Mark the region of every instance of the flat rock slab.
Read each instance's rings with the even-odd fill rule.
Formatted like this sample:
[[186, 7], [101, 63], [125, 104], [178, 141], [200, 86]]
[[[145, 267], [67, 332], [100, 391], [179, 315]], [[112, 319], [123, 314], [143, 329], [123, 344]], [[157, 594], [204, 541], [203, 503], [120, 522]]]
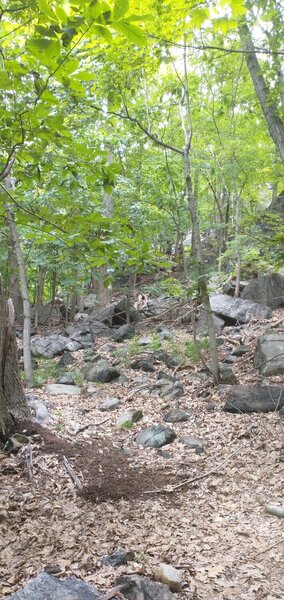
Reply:
[[[108, 398], [104, 400], [100, 403], [98, 407], [100, 411], [104, 412], [107, 411], [111, 411], [116, 409], [121, 405], [121, 401], [117, 398], [113, 397], [114, 398]], [[96, 391], [95, 388], [94, 391]]]
[[138, 433], [135, 439], [136, 443], [145, 447], [159, 448], [172, 442], [177, 437], [174, 431], [168, 427], [161, 425], [153, 425]]
[[277, 273], [272, 273], [267, 275], [258, 277], [249, 282], [243, 293], [243, 298], [259, 303], [265, 304], [274, 309], [284, 305], [284, 276]]
[[56, 384], [48, 384], [45, 389], [46, 393], [50, 394], [51, 395], [77, 395], [81, 393], [81, 388], [77, 386], [72, 385]]
[[163, 420], [166, 422], [175, 423], [180, 422], [184, 422], [189, 420], [193, 413], [191, 410], [185, 410], [177, 408], [174, 408], [168, 412], [164, 415]]
[[277, 411], [284, 406], [284, 387], [278, 386], [263, 386], [259, 384], [254, 385], [240, 385], [232, 386], [229, 391], [224, 408], [224, 411], [232, 413], [250, 413], [255, 412], [260, 413], [264, 413]]
[[263, 376], [271, 376], [284, 374], [284, 334], [273, 334], [264, 336], [258, 340], [254, 360], [254, 365], [259, 368], [260, 371]]
[[62, 353], [66, 347], [66, 345], [69, 341], [69, 338], [57, 334], [53, 334], [45, 337], [37, 336], [31, 337], [31, 351], [33, 356], [42, 356], [46, 358], [53, 358], [54, 356]]
[[87, 583], [73, 578], [67, 578], [60, 580], [51, 576], [44, 572], [42, 572], [35, 578], [30, 581], [23, 589], [8, 597], [11, 600], [94, 600], [99, 599], [100, 595], [98, 591]]
[[232, 297], [224, 294], [218, 294], [210, 296], [210, 303], [212, 311], [220, 317], [225, 320], [226, 324], [244, 324], [250, 322], [253, 318], [264, 319], [269, 319], [272, 315], [271, 309], [267, 306], [250, 301]]

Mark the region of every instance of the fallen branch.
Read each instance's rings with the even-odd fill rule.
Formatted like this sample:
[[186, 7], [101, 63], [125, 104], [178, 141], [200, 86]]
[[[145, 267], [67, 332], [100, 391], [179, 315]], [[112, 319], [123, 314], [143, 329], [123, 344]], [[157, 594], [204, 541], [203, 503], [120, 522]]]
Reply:
[[252, 556], [250, 557], [252, 561], [253, 560], [258, 556], [269, 551], [284, 541], [283, 540], [282, 538], [281, 540], [279, 540], [273, 544], [258, 552]]
[[79, 491], [82, 491], [83, 487], [83, 485], [81, 481], [70, 464], [65, 456], [63, 456], [63, 462], [66, 469], [68, 473], [75, 485]]

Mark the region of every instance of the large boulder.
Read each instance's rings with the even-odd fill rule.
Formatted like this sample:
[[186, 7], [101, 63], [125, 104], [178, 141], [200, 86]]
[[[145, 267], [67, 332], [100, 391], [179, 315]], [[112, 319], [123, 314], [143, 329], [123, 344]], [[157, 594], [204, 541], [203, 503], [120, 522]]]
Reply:
[[49, 336], [43, 337], [39, 336], [35, 336], [31, 338], [31, 351], [33, 356], [41, 356], [47, 358], [51, 358], [58, 354], [62, 354], [69, 340], [67, 337], [56, 334], [52, 334]]
[[107, 325], [101, 321], [94, 320], [90, 322], [90, 331], [93, 342], [95, 342], [97, 337], [111, 337], [113, 333], [113, 330]]
[[140, 431], [137, 435], [135, 439], [136, 443], [145, 447], [155, 448], [159, 448], [172, 442], [173, 442], [176, 437], [176, 433], [168, 427], [161, 425], [154, 425], [148, 427], [144, 430]]
[[272, 315], [271, 309], [267, 306], [238, 298], [234, 298], [224, 294], [216, 294], [211, 296], [210, 297], [210, 304], [213, 312], [224, 320], [227, 325], [244, 324], [250, 322], [253, 318], [262, 319], [269, 319]]
[[91, 322], [95, 321], [103, 323], [109, 327], [118, 327], [127, 323], [128, 319], [128, 315], [131, 323], [138, 320], [138, 313], [131, 305], [129, 308], [127, 298], [124, 297], [118, 301], [114, 302], [107, 306], [101, 309], [94, 308], [90, 315], [90, 320]]
[[90, 382], [108, 383], [120, 377], [120, 371], [115, 367], [114, 367], [104, 360], [99, 360], [96, 364], [92, 366], [88, 366], [87, 371], [86, 369], [85, 379]]
[[125, 340], [126, 339], [132, 338], [135, 334], [135, 326], [131, 323], [127, 324], [122, 325], [112, 333], [112, 339], [117, 342], [121, 342]]
[[92, 338], [90, 332], [90, 325], [87, 323], [77, 323], [79, 324], [68, 326], [66, 329], [67, 334], [68, 334], [71, 341], [74, 341], [81, 345], [81, 347], [86, 348], [92, 346]]
[[123, 589], [123, 596], [128, 600], [174, 600], [174, 595], [166, 584], [152, 581], [150, 578], [137, 575], [121, 575], [116, 580], [117, 585], [126, 585]]
[[[202, 310], [200, 314], [196, 323], [196, 335], [197, 339], [199, 339], [208, 335], [206, 317], [204, 310]], [[215, 328], [216, 335], [220, 335], [225, 325], [225, 321], [219, 317], [215, 315], [213, 315], [214, 324]]]
[[284, 372], [284, 334], [269, 334], [271, 335], [266, 335], [259, 339], [257, 343], [256, 352], [254, 358], [254, 365], [258, 367], [262, 375], [265, 376], [282, 375]]
[[101, 596], [96, 589], [83, 581], [79, 579], [67, 577], [61, 580], [46, 573], [42, 572], [26, 584], [24, 588], [8, 597], [7, 600], [96, 600]]
[[31, 307], [31, 317], [33, 321], [37, 312], [38, 324], [43, 324], [48, 321], [52, 321], [53, 325], [57, 325], [61, 322], [62, 316], [59, 306], [49, 303], [42, 306], [36, 307]]
[[284, 306], [284, 276], [277, 273], [273, 273], [264, 276], [260, 276], [250, 281], [244, 290], [243, 295], [244, 299], [267, 305], [273, 309], [276, 309], [280, 306]]
[[240, 385], [232, 386], [229, 391], [225, 402], [224, 411], [232, 413], [250, 413], [254, 412], [261, 413], [273, 412], [277, 411], [284, 406], [284, 388], [280, 386], [263, 386], [259, 384], [253, 385]]

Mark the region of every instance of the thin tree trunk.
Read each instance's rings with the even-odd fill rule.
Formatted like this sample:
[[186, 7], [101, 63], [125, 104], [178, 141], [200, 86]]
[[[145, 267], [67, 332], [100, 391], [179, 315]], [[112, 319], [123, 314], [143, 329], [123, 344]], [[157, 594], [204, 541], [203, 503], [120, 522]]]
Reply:
[[[24, 318], [23, 329], [23, 349], [24, 365], [25, 379], [27, 387], [32, 387], [33, 381], [33, 374], [31, 350], [31, 311], [25, 267], [23, 255], [21, 249], [20, 241], [17, 229], [16, 228], [13, 214], [8, 203], [6, 203], [6, 208], [8, 216], [8, 223], [14, 246], [15, 252], [19, 273], [20, 284], [23, 303], [23, 314]], [[5, 179], [7, 188], [12, 188], [12, 182], [10, 177]]]
[[202, 299], [205, 314], [210, 345], [211, 370], [214, 382], [217, 385], [220, 381], [220, 374], [218, 356], [218, 350], [216, 338], [215, 326], [211, 309], [206, 277], [201, 240], [200, 236], [199, 223], [197, 211], [197, 195], [193, 193], [190, 166], [190, 162], [188, 154], [188, 148], [185, 148], [184, 155], [184, 168], [186, 183], [188, 208], [190, 212], [192, 225], [192, 231], [194, 235], [198, 274], [198, 284]]
[[3, 437], [13, 422], [13, 417], [17, 418], [30, 417], [30, 412], [25, 399], [23, 388], [20, 378], [19, 371], [17, 346], [15, 330], [14, 326], [15, 322], [15, 318], [13, 304], [11, 299], [7, 302], [4, 296], [1, 279], [0, 281], [0, 433]]
[[255, 90], [258, 99], [260, 104], [271, 136], [278, 151], [282, 161], [284, 164], [284, 123], [277, 113], [277, 107], [273, 101], [261, 70], [261, 67], [257, 57], [251, 34], [248, 25], [244, 22], [239, 27], [239, 34], [244, 50], [247, 52], [246, 57], [246, 62]]
[[21, 293], [19, 283], [19, 276], [13, 241], [10, 236], [8, 244], [8, 279], [9, 281], [8, 285], [9, 293], [9, 297], [12, 299], [15, 311], [15, 318], [18, 323], [22, 324], [23, 320], [23, 306]]

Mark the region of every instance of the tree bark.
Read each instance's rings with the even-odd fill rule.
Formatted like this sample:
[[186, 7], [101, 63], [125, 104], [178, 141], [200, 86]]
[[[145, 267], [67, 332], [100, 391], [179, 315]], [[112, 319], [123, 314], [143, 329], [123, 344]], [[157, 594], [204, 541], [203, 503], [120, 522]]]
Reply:
[[15, 311], [15, 318], [18, 323], [23, 324], [23, 305], [20, 287], [19, 284], [19, 276], [17, 263], [13, 241], [10, 236], [8, 243], [8, 279], [9, 297], [12, 299]]
[[243, 48], [247, 52], [246, 57], [246, 61], [249, 72], [252, 79], [256, 94], [260, 103], [270, 134], [278, 151], [282, 161], [284, 164], [284, 124], [277, 112], [277, 106], [272, 101], [269, 93], [269, 89], [262, 73], [260, 64], [258, 60], [250, 31], [248, 25], [244, 22], [239, 27], [239, 33]]
[[25, 266], [23, 256], [21, 249], [19, 236], [14, 221], [14, 216], [8, 204], [6, 204], [6, 208], [8, 216], [8, 222], [15, 249], [15, 253], [19, 270], [19, 274], [23, 304], [24, 319], [23, 334], [23, 346], [24, 366], [25, 378], [27, 387], [32, 387], [33, 381], [33, 374], [31, 350], [31, 344], [30, 340], [31, 336], [31, 310], [29, 298]]
[[0, 282], [0, 433], [3, 438], [13, 422], [14, 418], [30, 417], [30, 412], [26, 403], [22, 384], [20, 378], [19, 371], [17, 345], [14, 324], [15, 320], [13, 304], [11, 300], [7, 302], [4, 296], [1, 279]]

